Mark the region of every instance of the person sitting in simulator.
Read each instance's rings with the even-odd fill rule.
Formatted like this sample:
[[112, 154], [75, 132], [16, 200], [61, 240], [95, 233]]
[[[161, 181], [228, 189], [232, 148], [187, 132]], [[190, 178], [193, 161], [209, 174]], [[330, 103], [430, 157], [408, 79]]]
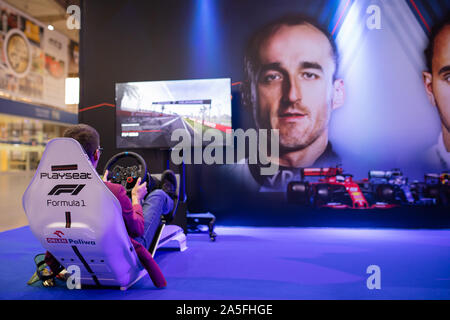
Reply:
[[[116, 184], [106, 181], [107, 171], [103, 179], [105, 184], [119, 201], [122, 208], [122, 215], [126, 228], [139, 260], [148, 272], [155, 286], [160, 288], [166, 286], [166, 281], [159, 267], [154, 260], [148, 250], [149, 245], [153, 238], [162, 215], [168, 214], [173, 208], [173, 198], [176, 198], [175, 192], [177, 183], [175, 174], [171, 170], [167, 170], [162, 174], [161, 181], [161, 189], [153, 190], [146, 198], [147, 192], [146, 182], [141, 184], [141, 179], [139, 178], [131, 193], [131, 201], [127, 196], [125, 188], [121, 184]], [[64, 137], [72, 138], [78, 141], [88, 156], [94, 168], [96, 168], [101, 154], [99, 133], [91, 126], [84, 124], [78, 124], [67, 129], [64, 133]], [[58, 275], [64, 268], [51, 253], [47, 251], [45, 261], [55, 275]], [[141, 204], [144, 199], [144, 205]]]

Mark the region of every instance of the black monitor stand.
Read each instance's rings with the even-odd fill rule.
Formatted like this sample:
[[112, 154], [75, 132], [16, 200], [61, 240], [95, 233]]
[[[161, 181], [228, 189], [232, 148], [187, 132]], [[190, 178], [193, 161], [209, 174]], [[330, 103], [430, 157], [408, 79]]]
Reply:
[[170, 169], [180, 176], [179, 184], [178, 204], [176, 210], [173, 215], [175, 217], [167, 224], [178, 225], [183, 229], [184, 233], [188, 233], [187, 224], [187, 219], [186, 215], [187, 211], [187, 199], [185, 189], [185, 178], [186, 174], [184, 161], [181, 165], [176, 165], [171, 162], [170, 157], [172, 149], [168, 148], [163, 148], [165, 149], [160, 149], [162, 155], [162, 159], [163, 165], [164, 170]]
[[[215, 241], [217, 235], [214, 231], [215, 224], [216, 218], [213, 214], [209, 212], [205, 213], [189, 213], [187, 209], [187, 199], [185, 190], [185, 179], [186, 175], [184, 162], [180, 165], [178, 165], [178, 171], [180, 174], [180, 184], [179, 201], [177, 211], [175, 215], [174, 224], [180, 225], [186, 233], [198, 233], [204, 231], [200, 228], [203, 226], [207, 226], [208, 230], [207, 229], [211, 241]], [[170, 166], [171, 162], [170, 159], [171, 149], [161, 149], [164, 155], [163, 161], [166, 163], [166, 168], [170, 170]]]

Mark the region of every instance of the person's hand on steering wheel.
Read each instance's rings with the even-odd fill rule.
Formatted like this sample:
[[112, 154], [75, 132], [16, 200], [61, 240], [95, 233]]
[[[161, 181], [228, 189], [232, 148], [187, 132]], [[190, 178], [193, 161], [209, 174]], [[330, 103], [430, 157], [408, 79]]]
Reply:
[[142, 199], [146, 196], [147, 192], [147, 187], [146, 189], [147, 182], [145, 182], [141, 184], [141, 178], [139, 177], [136, 183], [131, 192], [132, 204], [141, 204]]
[[102, 178], [103, 181], [105, 182], [111, 182], [111, 180], [109, 181], [107, 179], [109, 172], [108, 170], [105, 170], [104, 174]]
[[[142, 184], [141, 183], [141, 178], [139, 177], [136, 183], [131, 192], [132, 204], [141, 204], [142, 199], [146, 196], [147, 192], [147, 187], [146, 189], [147, 181]], [[108, 170], [106, 170], [103, 176], [103, 180], [104, 182], [108, 182], [107, 178], [108, 174]]]
[[[110, 158], [105, 166], [105, 171], [103, 179], [112, 183], [121, 184], [125, 189], [129, 197], [131, 197], [132, 192], [137, 183], [137, 179], [141, 177], [140, 181], [147, 181], [148, 178], [147, 165], [144, 159], [139, 154], [132, 152], [126, 151], [117, 154]], [[131, 166], [130, 160], [136, 164]], [[139, 195], [134, 191], [135, 196]], [[139, 196], [140, 201], [143, 197]]]

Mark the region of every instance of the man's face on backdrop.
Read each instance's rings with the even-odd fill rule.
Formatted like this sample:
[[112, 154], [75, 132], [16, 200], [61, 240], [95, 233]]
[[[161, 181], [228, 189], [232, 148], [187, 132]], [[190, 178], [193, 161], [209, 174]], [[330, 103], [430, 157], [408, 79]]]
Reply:
[[433, 105], [437, 105], [443, 126], [450, 132], [450, 26], [445, 26], [439, 33], [435, 39], [432, 61], [432, 67], [431, 74], [427, 72], [424, 72], [424, 80], [426, 91]]
[[276, 32], [263, 42], [259, 51], [261, 67], [258, 80], [257, 87], [258, 118], [260, 127], [267, 129], [279, 129], [281, 147], [290, 150], [298, 150], [309, 146], [320, 137], [328, 134], [328, 125], [332, 109], [341, 105], [343, 101], [343, 84], [342, 80], [333, 81], [335, 66], [332, 54], [332, 48], [327, 38], [321, 31], [310, 25], [281, 26]]

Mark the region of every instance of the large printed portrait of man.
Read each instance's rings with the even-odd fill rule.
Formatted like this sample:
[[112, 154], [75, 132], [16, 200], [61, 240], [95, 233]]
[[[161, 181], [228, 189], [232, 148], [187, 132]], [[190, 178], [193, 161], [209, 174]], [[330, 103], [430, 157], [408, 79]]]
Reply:
[[[340, 164], [340, 158], [333, 149], [328, 133], [328, 127], [333, 111], [343, 105], [345, 95], [344, 82], [338, 75], [338, 51], [334, 40], [327, 30], [312, 19], [299, 14], [285, 16], [269, 23], [258, 30], [249, 39], [244, 58], [244, 79], [242, 87], [243, 104], [250, 110], [257, 129], [278, 130], [279, 136], [279, 156], [269, 160], [279, 166], [280, 172], [292, 172], [291, 177], [299, 168], [312, 167], [336, 166]], [[266, 187], [284, 188], [286, 183], [281, 174], [269, 177], [261, 176], [257, 165], [249, 164], [247, 177]]]
[[428, 46], [425, 52], [427, 67], [427, 71], [423, 71], [423, 79], [426, 93], [432, 105], [436, 107], [440, 118], [441, 126], [442, 130], [435, 145], [434, 145], [427, 151], [426, 156], [427, 165], [432, 168], [437, 170], [444, 171], [450, 170], [450, 16], [449, 15], [434, 27], [431, 33]]

